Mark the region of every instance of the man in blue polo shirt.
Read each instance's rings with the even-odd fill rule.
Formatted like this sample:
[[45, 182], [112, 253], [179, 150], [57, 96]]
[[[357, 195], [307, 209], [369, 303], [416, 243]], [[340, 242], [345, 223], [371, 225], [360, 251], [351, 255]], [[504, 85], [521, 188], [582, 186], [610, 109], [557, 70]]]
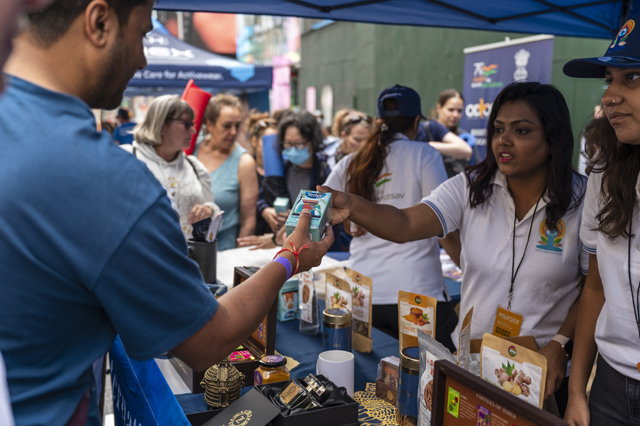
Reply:
[[[141, 38], [151, 29], [152, 0], [57, 0], [42, 12], [29, 15], [30, 27], [16, 39], [14, 52], [7, 64], [8, 86], [0, 101], [0, 235], [0, 276], [3, 280], [0, 301], [0, 350], [5, 358], [10, 395], [17, 426], [99, 424], [90, 364], [108, 350], [118, 333], [131, 357], [144, 360], [169, 350], [196, 369], [203, 370], [230, 353], [258, 326], [297, 260], [290, 252], [285, 252], [245, 284], [216, 301], [206, 287], [196, 264], [187, 258], [187, 247], [166, 193], [145, 165], [114, 145], [106, 134], [97, 130], [90, 108], [117, 108], [127, 83], [136, 70], [146, 67]], [[299, 257], [301, 271], [318, 264], [333, 240], [330, 229], [326, 240], [315, 244], [306, 237], [310, 216], [306, 212], [289, 240], [297, 246], [311, 244]]]

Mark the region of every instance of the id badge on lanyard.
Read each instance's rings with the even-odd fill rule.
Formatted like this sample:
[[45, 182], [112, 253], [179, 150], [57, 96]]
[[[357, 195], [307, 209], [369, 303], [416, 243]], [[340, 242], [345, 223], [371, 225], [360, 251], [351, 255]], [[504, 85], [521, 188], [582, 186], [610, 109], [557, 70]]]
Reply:
[[501, 337], [515, 337], [519, 336], [522, 324], [523, 316], [499, 306], [497, 309], [495, 322], [494, 326], [493, 335]]
[[512, 248], [513, 252], [512, 263], [511, 284], [508, 299], [508, 305], [506, 309], [500, 306], [497, 308], [496, 317], [494, 325], [493, 335], [501, 337], [516, 337], [520, 335], [523, 318], [523, 316], [512, 311], [511, 308], [515, 279], [526, 254], [527, 247], [528, 247], [537, 209], [545, 189], [540, 196], [535, 206], [532, 216], [527, 240], [522, 257], [516, 269], [515, 266], [515, 247], [516, 225], [517, 217], [514, 210], [513, 239]]

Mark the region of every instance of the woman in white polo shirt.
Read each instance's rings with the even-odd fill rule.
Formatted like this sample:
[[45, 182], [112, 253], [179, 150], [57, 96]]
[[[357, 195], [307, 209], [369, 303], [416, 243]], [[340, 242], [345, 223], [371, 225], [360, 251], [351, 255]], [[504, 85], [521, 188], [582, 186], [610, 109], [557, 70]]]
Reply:
[[[339, 162], [325, 182], [327, 186], [359, 195], [368, 200], [401, 208], [407, 208], [417, 203], [445, 181], [447, 177], [441, 156], [436, 149], [422, 142], [413, 142], [422, 116], [419, 95], [411, 88], [397, 85], [380, 93], [377, 104], [378, 123], [374, 132], [356, 154], [349, 155]], [[354, 225], [351, 230], [354, 237], [350, 245], [349, 267], [373, 279], [372, 301], [373, 305], [372, 325], [398, 338], [398, 291], [402, 290], [436, 298], [438, 302], [436, 313], [436, 339], [452, 350], [456, 350], [450, 336], [457, 323], [457, 317], [448, 296], [441, 271], [438, 242], [435, 237], [402, 244], [396, 244], [379, 238]]]
[[[599, 136], [599, 149], [589, 179], [585, 200], [581, 235], [585, 249], [590, 255], [589, 270], [580, 304], [576, 333], [575, 352], [569, 389], [570, 398], [566, 418], [573, 425], [640, 425], [640, 296], [639, 292], [640, 270], [640, 218], [639, 211], [640, 135], [640, 29], [633, 29], [640, 18], [637, 14], [624, 25], [603, 57], [573, 60], [565, 65], [564, 74], [573, 77], [606, 79], [608, 87], [601, 99], [607, 120], [600, 120], [593, 131]], [[597, 349], [599, 354], [595, 379], [588, 398], [586, 389]]]
[[[456, 230], [460, 231], [463, 282], [461, 292], [461, 317], [473, 306], [472, 338], [481, 338], [483, 333], [493, 333], [497, 310], [501, 307], [522, 316], [519, 335], [533, 335], [540, 350], [548, 359], [547, 397], [559, 387], [566, 373], [567, 357], [563, 347], [574, 334], [576, 311], [574, 304], [578, 297], [583, 274], [587, 268], [587, 258], [581, 249], [579, 231], [585, 181], [572, 170], [573, 138], [568, 108], [560, 92], [552, 86], [529, 82], [511, 84], [503, 89], [494, 102], [487, 127], [488, 153], [484, 161], [442, 184], [421, 203], [401, 210], [387, 205], [372, 203], [354, 195], [334, 192], [333, 221], [348, 219], [380, 238], [400, 243], [445, 235]], [[460, 323], [453, 335], [453, 342], [457, 341]]]

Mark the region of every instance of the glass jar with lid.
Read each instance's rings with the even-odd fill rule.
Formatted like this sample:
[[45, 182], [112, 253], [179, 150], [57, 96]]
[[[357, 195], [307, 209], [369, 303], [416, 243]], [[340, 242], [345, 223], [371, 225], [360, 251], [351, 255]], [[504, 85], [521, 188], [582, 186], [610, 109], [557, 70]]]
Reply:
[[254, 385], [258, 385], [267, 384], [284, 381], [288, 381], [290, 378], [290, 373], [286, 366], [287, 362], [285, 358], [279, 355], [263, 355], [259, 362], [259, 367], [255, 370], [254, 377]]

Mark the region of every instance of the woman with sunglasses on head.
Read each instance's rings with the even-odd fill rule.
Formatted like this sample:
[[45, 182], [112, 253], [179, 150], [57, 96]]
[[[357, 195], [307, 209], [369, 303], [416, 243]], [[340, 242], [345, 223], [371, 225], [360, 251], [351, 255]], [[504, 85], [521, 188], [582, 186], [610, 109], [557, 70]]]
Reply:
[[372, 119], [365, 114], [357, 111], [342, 110], [345, 111], [340, 115], [336, 114], [333, 130], [334, 134], [341, 139], [334, 151], [327, 159], [327, 163], [331, 169], [335, 168], [336, 164], [344, 157], [359, 150], [365, 143], [371, 134], [372, 126]]
[[[592, 168], [588, 182], [581, 232], [584, 248], [590, 257], [588, 273], [580, 303], [571, 378], [569, 386], [569, 404], [565, 418], [572, 425], [640, 425], [640, 298], [639, 294], [640, 270], [640, 219], [639, 215], [640, 133], [640, 30], [634, 30], [640, 15], [636, 15], [623, 26], [603, 57], [572, 60], [566, 64], [563, 71], [567, 76], [582, 78], [604, 78], [608, 86], [601, 99], [606, 119], [597, 119], [592, 125], [590, 137], [597, 137], [598, 151], [590, 164]], [[589, 397], [586, 390], [597, 351], [599, 353], [595, 377]]]
[[256, 225], [256, 206], [258, 191], [258, 181], [255, 170], [255, 161], [251, 155], [236, 142], [240, 126], [242, 122], [242, 106], [240, 100], [234, 95], [222, 93], [211, 98], [204, 114], [205, 122], [208, 133], [196, 153], [197, 157], [210, 172], [211, 182], [211, 187], [217, 203], [224, 212], [224, 219], [217, 237], [219, 251], [235, 248], [237, 238], [254, 234]]
[[176, 95], [165, 95], [156, 98], [151, 102], [144, 120], [134, 128], [134, 143], [129, 145], [121, 145], [121, 148], [133, 154], [146, 164], [177, 205], [183, 234], [187, 240], [192, 238], [192, 224], [216, 215], [221, 211], [214, 201], [214, 197], [210, 187], [210, 179], [208, 171], [196, 157], [184, 155], [184, 149], [189, 148], [192, 136], [195, 132], [193, 120], [194, 113], [190, 106]]
[[[511, 312], [508, 316], [521, 316], [520, 335], [532, 335], [548, 363], [546, 398], [559, 389], [566, 374], [568, 341], [573, 336], [581, 283], [588, 264], [579, 236], [585, 181], [571, 169], [574, 144], [568, 107], [561, 93], [552, 86], [533, 82], [511, 84], [503, 89], [494, 102], [487, 128], [488, 154], [484, 161], [445, 182], [418, 204], [401, 209], [387, 204], [375, 203], [357, 195], [334, 191], [332, 221], [339, 222], [347, 219], [379, 238], [400, 243], [445, 236], [456, 230], [460, 231], [460, 265], [463, 272], [460, 315], [464, 316], [474, 306], [471, 338], [482, 338], [483, 334], [493, 332], [499, 306]], [[457, 345], [461, 323], [451, 337]]]
[[[399, 208], [407, 208], [419, 202], [447, 179], [440, 154], [428, 144], [413, 142], [422, 116], [419, 95], [411, 88], [397, 85], [381, 92], [378, 98], [376, 128], [360, 149], [341, 160], [327, 179], [327, 186], [358, 195], [374, 202]], [[451, 350], [456, 351], [450, 336], [455, 328], [458, 319], [446, 291], [440, 263], [438, 242], [435, 237], [401, 244], [396, 244], [377, 237], [356, 226], [351, 226], [350, 233], [355, 237], [351, 240], [349, 267], [373, 279], [373, 306], [372, 325], [397, 339], [399, 334], [398, 313], [398, 291], [402, 290], [438, 299], [436, 314], [436, 339]], [[353, 114], [345, 116], [342, 121], [347, 126], [348, 119], [367, 118]]]

